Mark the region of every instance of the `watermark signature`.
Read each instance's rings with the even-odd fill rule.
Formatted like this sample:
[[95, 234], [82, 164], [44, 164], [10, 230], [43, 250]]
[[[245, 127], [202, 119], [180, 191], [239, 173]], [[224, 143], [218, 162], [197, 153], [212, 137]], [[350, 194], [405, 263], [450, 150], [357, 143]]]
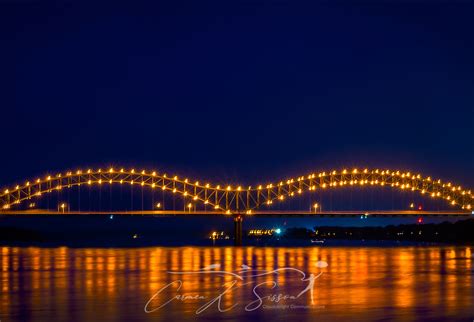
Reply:
[[[152, 313], [164, 308], [174, 302], [196, 301], [203, 304], [196, 309], [195, 313], [200, 314], [212, 307], [215, 306], [219, 312], [227, 312], [232, 310], [239, 306], [243, 307], [245, 311], [251, 312], [261, 308], [277, 310], [280, 309], [305, 309], [322, 308], [314, 305], [314, 289], [316, 280], [324, 273], [323, 269], [329, 265], [324, 261], [317, 261], [316, 266], [320, 271], [316, 274], [312, 273], [308, 274], [296, 268], [290, 267], [284, 267], [269, 271], [254, 269], [246, 265], [242, 265], [240, 270], [234, 271], [230, 271], [222, 270], [220, 264], [215, 264], [207, 266], [196, 271], [169, 271], [168, 274], [179, 276], [190, 275], [207, 275], [211, 274], [230, 277], [232, 279], [218, 286], [220, 290], [217, 295], [212, 297], [197, 293], [190, 294], [181, 292], [183, 285], [183, 280], [179, 278], [165, 285], [154, 293], [145, 305], [144, 310], [147, 313]], [[293, 273], [300, 277], [301, 287], [296, 287], [297, 291], [293, 294], [281, 293], [276, 292], [268, 294], [264, 292], [269, 289], [277, 292], [279, 285], [277, 279], [278, 275], [283, 273]], [[240, 303], [236, 301], [229, 300], [231, 292], [246, 286], [250, 286], [252, 299], [244, 303]], [[312, 305], [300, 305], [296, 301], [304, 296], [308, 296]], [[265, 281], [257, 282], [258, 278], [266, 276]], [[225, 297], [227, 299], [225, 307], [223, 303]], [[163, 296], [167, 293], [174, 294], [170, 296]]]

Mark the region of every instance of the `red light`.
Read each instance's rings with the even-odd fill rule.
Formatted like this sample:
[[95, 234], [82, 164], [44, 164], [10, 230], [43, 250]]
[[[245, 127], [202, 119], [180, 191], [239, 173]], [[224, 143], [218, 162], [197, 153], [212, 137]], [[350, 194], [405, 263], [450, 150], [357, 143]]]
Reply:
[[422, 210], [422, 206], [420, 204], [418, 207], [418, 210]]
[[421, 217], [419, 217], [417, 221], [419, 224], [423, 223], [423, 218]]

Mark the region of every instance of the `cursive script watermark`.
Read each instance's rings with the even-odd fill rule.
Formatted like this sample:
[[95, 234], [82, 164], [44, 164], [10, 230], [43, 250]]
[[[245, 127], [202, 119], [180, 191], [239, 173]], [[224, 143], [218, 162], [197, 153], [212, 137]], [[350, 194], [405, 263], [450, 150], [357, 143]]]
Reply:
[[[236, 271], [231, 271], [221, 270], [220, 264], [215, 264], [207, 266], [196, 271], [169, 271], [168, 274], [179, 276], [188, 275], [211, 275], [226, 276], [232, 279], [220, 285], [218, 295], [210, 297], [197, 293], [185, 293], [181, 292], [183, 285], [182, 279], [177, 279], [165, 285], [153, 294], [145, 305], [144, 310], [147, 313], [155, 312], [174, 302], [196, 301], [205, 303], [196, 308], [195, 314], [200, 314], [209, 309], [210, 307], [215, 306], [219, 312], [227, 312], [239, 306], [243, 307], [245, 311], [251, 312], [260, 308], [267, 309], [306, 309], [314, 307], [314, 293], [315, 281], [324, 273], [323, 269], [329, 265], [324, 261], [317, 261], [316, 266], [320, 271], [316, 274], [307, 274], [301, 270], [291, 267], [284, 267], [269, 271], [253, 269], [246, 265], [242, 265], [240, 270]], [[294, 294], [276, 293], [265, 294], [265, 290], [277, 290], [279, 285], [277, 279], [267, 278], [272, 276], [276, 277], [283, 273], [293, 273], [300, 277], [301, 287], [297, 287], [298, 291]], [[225, 307], [223, 301], [232, 291], [245, 286], [252, 286], [252, 299], [244, 304], [237, 301], [229, 301]], [[294, 302], [305, 295], [309, 295], [311, 306], [307, 305], [300, 305]], [[173, 292], [173, 295], [162, 299], [164, 292]], [[259, 278], [267, 276], [266, 281], [258, 282]], [[290, 302], [292, 304], [279, 304]]]

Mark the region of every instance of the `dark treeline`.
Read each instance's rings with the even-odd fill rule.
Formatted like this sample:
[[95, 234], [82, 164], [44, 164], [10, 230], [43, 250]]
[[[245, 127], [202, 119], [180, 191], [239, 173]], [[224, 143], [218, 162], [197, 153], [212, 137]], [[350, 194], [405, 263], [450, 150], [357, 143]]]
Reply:
[[285, 231], [285, 237], [290, 238], [307, 238], [330, 239], [347, 239], [360, 240], [364, 239], [371, 240], [406, 240], [421, 241], [444, 242], [474, 242], [474, 219], [468, 219], [455, 222], [456, 223], [445, 222], [438, 224], [426, 224], [392, 225], [381, 227], [351, 227], [329, 226], [323, 226], [315, 227], [314, 231], [304, 228], [290, 228]]

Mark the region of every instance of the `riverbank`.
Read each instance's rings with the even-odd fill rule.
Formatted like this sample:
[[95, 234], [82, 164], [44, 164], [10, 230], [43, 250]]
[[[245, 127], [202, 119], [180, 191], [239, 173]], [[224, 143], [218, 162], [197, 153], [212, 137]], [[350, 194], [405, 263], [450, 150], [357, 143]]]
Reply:
[[[232, 218], [199, 217], [187, 218], [171, 216], [158, 218], [146, 216], [30, 216], [28, 217], [3, 217], [0, 221], [0, 245], [57, 247], [61, 246], [76, 247], [135, 247], [158, 246], [233, 246], [232, 231], [233, 225]], [[368, 226], [357, 227], [353, 226], [338, 226], [318, 225], [312, 228], [290, 226], [293, 222], [267, 222], [258, 219], [246, 221], [247, 225], [244, 229], [244, 246], [273, 246], [277, 247], [288, 246], [316, 247], [345, 246], [368, 247], [381, 245], [386, 246], [447, 244], [474, 244], [474, 219], [461, 220], [456, 222], [445, 222], [434, 224], [426, 224], [422, 223], [406, 225]], [[251, 237], [247, 235], [249, 228], [260, 225], [281, 225], [280, 234], [262, 237]], [[227, 240], [211, 240], [208, 235], [213, 230], [226, 232], [231, 238]]]

